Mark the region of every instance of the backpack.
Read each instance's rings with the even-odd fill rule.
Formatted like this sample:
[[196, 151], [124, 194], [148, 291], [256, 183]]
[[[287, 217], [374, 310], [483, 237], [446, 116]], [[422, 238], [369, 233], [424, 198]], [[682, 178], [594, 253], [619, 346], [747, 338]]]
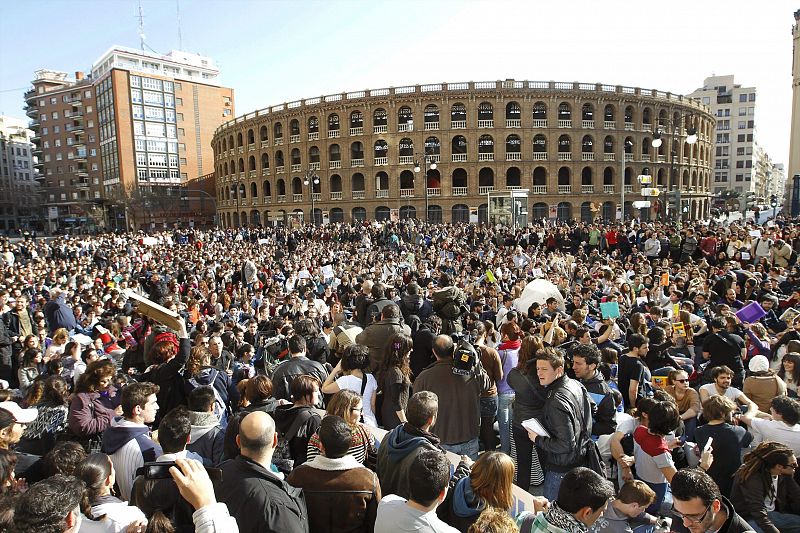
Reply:
[[[211, 371], [211, 380], [209, 386], [213, 389], [215, 400], [213, 413], [221, 420], [227, 415], [227, 406], [214, 384], [220, 371], [212, 368]], [[203, 386], [205, 386], [197, 381], [196, 377], [192, 377], [189, 382], [193, 389]]]
[[[321, 415], [319, 409], [308, 409], [297, 415], [294, 421], [285, 432], [278, 431], [278, 443], [273, 454], [272, 462], [280, 471], [288, 475], [294, 469], [294, 460], [291, 455], [291, 451], [290, 442], [296, 437], [300, 427], [304, 424], [311, 418], [315, 416], [320, 418], [325, 415], [323, 411]], [[310, 438], [310, 435], [305, 436]]]
[[463, 313], [462, 307], [453, 301], [449, 301], [436, 309], [435, 309], [438, 315], [442, 318], [448, 320], [454, 321], [459, 319]]

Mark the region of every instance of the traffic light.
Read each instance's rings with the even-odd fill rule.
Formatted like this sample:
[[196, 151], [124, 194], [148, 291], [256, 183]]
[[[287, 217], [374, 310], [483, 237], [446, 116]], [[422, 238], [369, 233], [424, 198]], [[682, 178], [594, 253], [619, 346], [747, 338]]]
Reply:
[[669, 207], [668, 207], [672, 212], [675, 217], [680, 213], [680, 200], [679, 191], [675, 190], [671, 190], [666, 193], [664, 200]]
[[770, 202], [773, 209], [777, 207], [778, 205], [778, 199], [777, 195], [773, 194], [772, 196], [771, 194]]
[[756, 194], [753, 192], [747, 192], [746, 195], [746, 210], [753, 210], [755, 209], [757, 205], [757, 201]]

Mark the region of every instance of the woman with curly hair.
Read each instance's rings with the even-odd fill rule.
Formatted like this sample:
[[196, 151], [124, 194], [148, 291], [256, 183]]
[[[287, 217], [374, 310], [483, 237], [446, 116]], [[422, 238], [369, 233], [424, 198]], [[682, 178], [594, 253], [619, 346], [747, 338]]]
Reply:
[[377, 428], [377, 422], [375, 414], [376, 400], [376, 394], [378, 385], [377, 381], [367, 370], [370, 364], [369, 349], [364, 345], [353, 344], [346, 347], [339, 362], [323, 383], [321, 391], [325, 394], [334, 394], [341, 390], [350, 390], [356, 392], [361, 397], [363, 404], [363, 421]]
[[379, 374], [379, 379], [382, 397], [381, 414], [381, 420], [384, 428], [394, 428], [399, 424], [407, 422], [405, 411], [411, 388], [410, 354], [413, 349], [413, 342], [411, 338], [403, 333], [396, 333], [389, 340], [389, 349], [382, 362]]
[[735, 475], [731, 495], [731, 502], [739, 515], [746, 519], [755, 530], [767, 533], [775, 533], [800, 530], [800, 488], [793, 478], [798, 466], [798, 461], [791, 448], [779, 442], [763, 442], [744, 457], [744, 462]]
[[69, 412], [68, 425], [73, 434], [80, 438], [98, 442], [103, 431], [110, 426], [115, 416], [122, 414], [119, 397], [113, 382], [116, 371], [113, 361], [108, 360], [98, 360], [89, 364], [86, 371], [82, 374], [76, 385], [75, 394], [72, 399]]
[[[342, 389], [334, 395], [328, 404], [326, 411], [327, 415], [334, 415], [343, 418], [353, 429], [352, 443], [348, 453], [360, 463], [365, 463], [370, 448], [374, 447], [374, 439], [371, 432], [366, 425], [360, 422], [363, 406], [361, 396], [352, 390]], [[307, 460], [311, 460], [316, 456], [322, 454], [321, 442], [316, 431], [308, 441], [307, 452]]]
[[69, 411], [69, 391], [65, 380], [59, 376], [50, 376], [41, 381], [43, 385], [42, 396], [39, 402], [34, 405], [38, 411], [37, 418], [31, 423], [27, 425], [17, 449], [26, 453], [43, 456], [55, 445], [58, 436], [66, 430]]

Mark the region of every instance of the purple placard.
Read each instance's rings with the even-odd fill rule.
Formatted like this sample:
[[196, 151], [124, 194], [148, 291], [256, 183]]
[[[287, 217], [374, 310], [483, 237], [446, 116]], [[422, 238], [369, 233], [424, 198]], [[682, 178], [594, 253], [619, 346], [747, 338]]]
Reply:
[[750, 323], [755, 323], [768, 313], [760, 306], [759, 302], [753, 302], [739, 309], [735, 314], [741, 322]]

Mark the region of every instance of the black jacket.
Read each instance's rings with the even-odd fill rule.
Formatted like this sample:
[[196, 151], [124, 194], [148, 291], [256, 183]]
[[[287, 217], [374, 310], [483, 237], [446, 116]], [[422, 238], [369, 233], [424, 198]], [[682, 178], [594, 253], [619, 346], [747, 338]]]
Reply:
[[273, 395], [275, 399], [282, 399], [291, 400], [290, 395], [290, 385], [294, 378], [301, 375], [310, 375], [318, 378], [322, 384], [327, 377], [328, 373], [325, 369], [319, 362], [311, 360], [306, 357], [293, 357], [288, 360], [278, 365], [273, 374], [272, 379], [274, 387]]
[[[746, 481], [742, 482], [738, 475], [735, 477], [730, 499], [738, 513], [744, 518], [754, 520], [765, 533], [779, 533], [779, 529], [771, 521], [768, 516], [765, 504], [766, 495], [761, 477], [758, 473], [754, 473]], [[791, 476], [781, 475], [778, 479], [778, 484], [775, 505], [776, 512], [785, 513], [800, 514], [800, 488]]]
[[147, 381], [155, 384], [160, 387], [157, 397], [159, 408], [154, 423], [155, 428], [159, 424], [162, 417], [179, 405], [186, 405], [185, 383], [181, 372], [188, 358], [191, 348], [189, 339], [179, 339], [179, 349], [177, 354], [174, 358], [167, 362], [147, 370], [141, 377], [139, 381]]
[[[547, 468], [557, 472], [565, 472], [577, 466], [584, 466], [584, 457], [592, 428], [592, 417], [595, 406], [586, 390], [579, 382], [564, 375], [557, 379], [546, 388], [546, 397], [542, 423], [549, 433], [549, 437], [540, 436], [535, 442], [536, 446], [545, 451]], [[586, 435], [582, 435], [585, 429]]]
[[593, 421], [591, 434], [596, 436], [612, 434], [616, 431], [616, 407], [611, 389], [598, 370], [594, 377], [581, 382], [597, 406], [597, 411]]
[[240, 533], [309, 533], [307, 510], [302, 490], [292, 487], [259, 464], [241, 455], [222, 464], [222, 481], [216, 493], [222, 503], [226, 504], [231, 515], [236, 519]]

